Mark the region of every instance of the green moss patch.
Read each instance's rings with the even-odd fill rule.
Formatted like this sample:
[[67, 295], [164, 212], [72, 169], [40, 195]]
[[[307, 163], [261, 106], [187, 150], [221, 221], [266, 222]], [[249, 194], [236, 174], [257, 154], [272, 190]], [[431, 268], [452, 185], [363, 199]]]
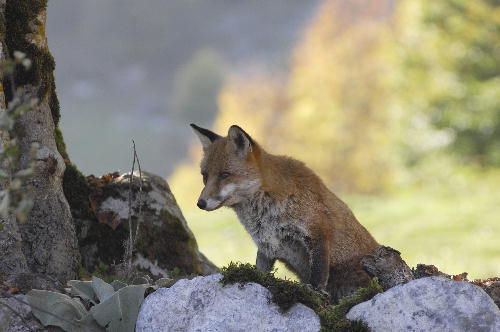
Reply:
[[273, 272], [269, 273], [265, 273], [257, 269], [254, 265], [238, 263], [230, 263], [227, 267], [223, 267], [221, 271], [223, 277], [220, 282], [224, 285], [238, 283], [244, 284], [251, 282], [260, 284], [268, 289], [273, 295], [272, 300], [284, 311], [288, 310], [296, 303], [300, 302], [316, 311], [322, 307], [328, 305], [328, 297], [324, 294], [313, 289], [310, 286], [294, 281], [280, 279], [275, 277]]
[[60, 153], [64, 160], [66, 165], [70, 164], [69, 157], [67, 153], [66, 146], [65, 141], [64, 143], [63, 135], [61, 131], [57, 126], [55, 129], [55, 137], [57, 149], [59, 153]]
[[307, 285], [294, 281], [280, 279], [275, 277], [273, 272], [269, 273], [265, 273], [258, 270], [255, 265], [239, 263], [231, 263], [227, 266], [222, 268], [221, 272], [223, 276], [220, 282], [224, 285], [238, 283], [243, 284], [251, 282], [257, 283], [267, 288], [272, 293], [272, 301], [278, 305], [284, 312], [297, 303], [301, 303], [313, 309], [319, 316], [321, 320], [322, 332], [337, 331], [347, 332], [364, 331], [369, 331], [368, 327], [362, 322], [358, 321], [349, 321], [344, 317], [352, 307], [362, 302], [367, 301], [377, 294], [383, 291], [376, 278], [372, 279], [367, 287], [358, 289], [354, 295], [341, 299], [338, 305], [333, 305], [330, 301], [329, 296], [322, 292], [312, 289], [310, 285]]
[[86, 180], [85, 176], [71, 163], [67, 163], [63, 178], [63, 188], [64, 194], [70, 206], [74, 219], [93, 219], [95, 217], [90, 207], [89, 200], [89, 196], [91, 192], [91, 189]]
[[187, 275], [192, 273], [197, 274], [202, 274], [201, 262], [197, 259], [195, 239], [189, 234], [177, 216], [171, 215], [168, 211], [164, 210], [160, 212], [161, 225], [154, 225], [149, 222], [142, 222], [136, 247], [136, 250], [142, 254], [145, 258], [158, 259], [160, 268], [171, 270], [175, 268], [179, 269], [179, 274]]
[[354, 306], [358, 304], [369, 300], [379, 293], [383, 292], [382, 288], [378, 283], [377, 279], [373, 278], [369, 283], [367, 287], [358, 289], [354, 295], [342, 298], [338, 305], [330, 305], [318, 312], [317, 312], [321, 319], [322, 331], [369, 331], [368, 327], [361, 321], [348, 321], [345, 317], [349, 310]]

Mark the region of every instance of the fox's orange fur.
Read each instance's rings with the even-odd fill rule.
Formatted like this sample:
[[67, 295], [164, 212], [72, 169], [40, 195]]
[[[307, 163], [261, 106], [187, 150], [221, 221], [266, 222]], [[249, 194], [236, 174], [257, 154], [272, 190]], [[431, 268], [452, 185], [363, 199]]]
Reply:
[[256, 266], [263, 271], [270, 271], [276, 259], [282, 261], [299, 276], [302, 282], [310, 283], [315, 287], [326, 290], [336, 299], [349, 294], [359, 287], [365, 286], [369, 280], [369, 276], [360, 265], [360, 259], [365, 255], [374, 253], [377, 243], [367, 230], [359, 223], [349, 208], [327, 188], [318, 176], [301, 162], [288, 157], [269, 154], [245, 132], [237, 126], [231, 126], [227, 137], [222, 137], [208, 130], [192, 125], [203, 145], [204, 155], [201, 165], [205, 186], [198, 202], [199, 207], [208, 210], [214, 210], [224, 205], [233, 208], [258, 247]]

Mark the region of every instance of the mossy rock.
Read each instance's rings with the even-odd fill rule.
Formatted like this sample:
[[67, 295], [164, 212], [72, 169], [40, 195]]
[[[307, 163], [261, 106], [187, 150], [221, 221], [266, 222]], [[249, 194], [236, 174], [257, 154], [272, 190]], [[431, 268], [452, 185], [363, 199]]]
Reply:
[[258, 270], [253, 264], [231, 263], [226, 267], [221, 268], [222, 277], [221, 282], [223, 285], [237, 283], [243, 284], [251, 282], [257, 283], [267, 288], [272, 294], [272, 300], [284, 311], [288, 310], [296, 303], [301, 303], [311, 308], [317, 313], [321, 320], [322, 332], [337, 331], [348, 332], [369, 331], [368, 327], [362, 322], [358, 321], [350, 321], [345, 318], [348, 311], [354, 306], [362, 302], [368, 301], [377, 294], [383, 291], [376, 278], [372, 279], [367, 287], [358, 289], [354, 295], [342, 298], [338, 304], [332, 304], [329, 296], [323, 292], [315, 290], [309, 285], [304, 284], [294, 281], [280, 279], [275, 277], [273, 272], [269, 273], [265, 273]]
[[[169, 271], [175, 270], [184, 275], [203, 275], [219, 271], [204, 255], [199, 252], [196, 240], [175, 200], [166, 181], [162, 178], [147, 172], [142, 172], [142, 191], [138, 172], [134, 173], [131, 184], [129, 173], [121, 175], [117, 173], [105, 175], [100, 178], [91, 176], [85, 177], [70, 165], [67, 169], [64, 179], [65, 194], [70, 204], [75, 223], [82, 259], [82, 268], [90, 273], [102, 270], [103, 265], [111, 267], [123, 261], [124, 253], [124, 244], [129, 235], [129, 188], [132, 188], [131, 201], [131, 216], [132, 228], [135, 233], [140, 214], [141, 218], [133, 260], [138, 270], [154, 277], [166, 277]], [[110, 273], [116, 272], [111, 268]]]

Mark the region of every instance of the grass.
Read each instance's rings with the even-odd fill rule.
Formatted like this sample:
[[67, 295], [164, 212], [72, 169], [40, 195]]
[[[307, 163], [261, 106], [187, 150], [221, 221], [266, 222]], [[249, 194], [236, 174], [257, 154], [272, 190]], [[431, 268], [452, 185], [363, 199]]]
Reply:
[[[341, 195], [342, 199], [347, 202], [360, 221], [375, 237], [379, 243], [398, 249], [408, 264], [415, 267], [417, 263], [433, 264], [446, 273], [453, 274], [469, 272], [469, 279], [500, 276], [500, 170], [479, 172], [456, 171], [446, 180], [426, 181], [425, 185], [413, 185], [400, 188], [390, 195], [380, 196]], [[255, 263], [256, 247], [231, 210], [226, 208], [211, 212], [202, 211], [196, 208], [194, 201], [186, 202], [179, 200], [185, 216], [198, 241], [201, 251], [218, 266], [224, 266], [233, 261]], [[282, 265], [278, 263], [276, 276], [295, 279], [294, 275]], [[175, 186], [172, 192], [176, 193]]]

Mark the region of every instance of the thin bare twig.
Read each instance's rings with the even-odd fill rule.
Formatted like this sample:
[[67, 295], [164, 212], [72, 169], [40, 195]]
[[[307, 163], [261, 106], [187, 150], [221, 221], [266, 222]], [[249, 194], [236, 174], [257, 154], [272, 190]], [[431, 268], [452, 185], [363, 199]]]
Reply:
[[136, 141], [132, 140], [134, 153], [133, 156], [133, 160], [131, 172], [129, 176], [129, 186], [128, 209], [128, 216], [129, 234], [129, 238], [126, 244], [125, 253], [126, 275], [126, 279], [130, 280], [132, 272], [132, 261], [133, 245], [133, 241], [132, 210], [132, 187], [133, 175], [135, 168], [135, 164], [136, 160], [135, 155], [135, 142]]
[[[126, 278], [130, 280], [132, 276], [132, 262], [134, 247], [137, 241], [137, 240], [142, 219], [143, 191], [143, 186], [142, 171], [139, 158], [136, 149], [135, 141], [132, 139], [133, 147], [133, 158], [132, 167], [129, 180], [128, 213], [129, 237], [126, 246], [125, 256], [126, 272]], [[133, 197], [132, 186], [136, 161], [138, 166], [139, 172], [139, 191], [137, 196], [139, 207], [136, 224], [135, 230], [134, 234], [132, 219], [132, 195]]]
[[138, 194], [139, 200], [139, 209], [134, 240], [133, 244], [135, 245], [136, 244], [139, 232], [139, 228], [142, 221], [142, 209], [143, 201], [142, 203], [143, 195], [143, 188], [142, 171], [138, 155], [137, 155], [135, 147], [135, 141], [134, 143], [134, 156], [137, 160], [138, 167], [139, 171], [139, 182], [140, 180], [139, 187], [139, 196]]

